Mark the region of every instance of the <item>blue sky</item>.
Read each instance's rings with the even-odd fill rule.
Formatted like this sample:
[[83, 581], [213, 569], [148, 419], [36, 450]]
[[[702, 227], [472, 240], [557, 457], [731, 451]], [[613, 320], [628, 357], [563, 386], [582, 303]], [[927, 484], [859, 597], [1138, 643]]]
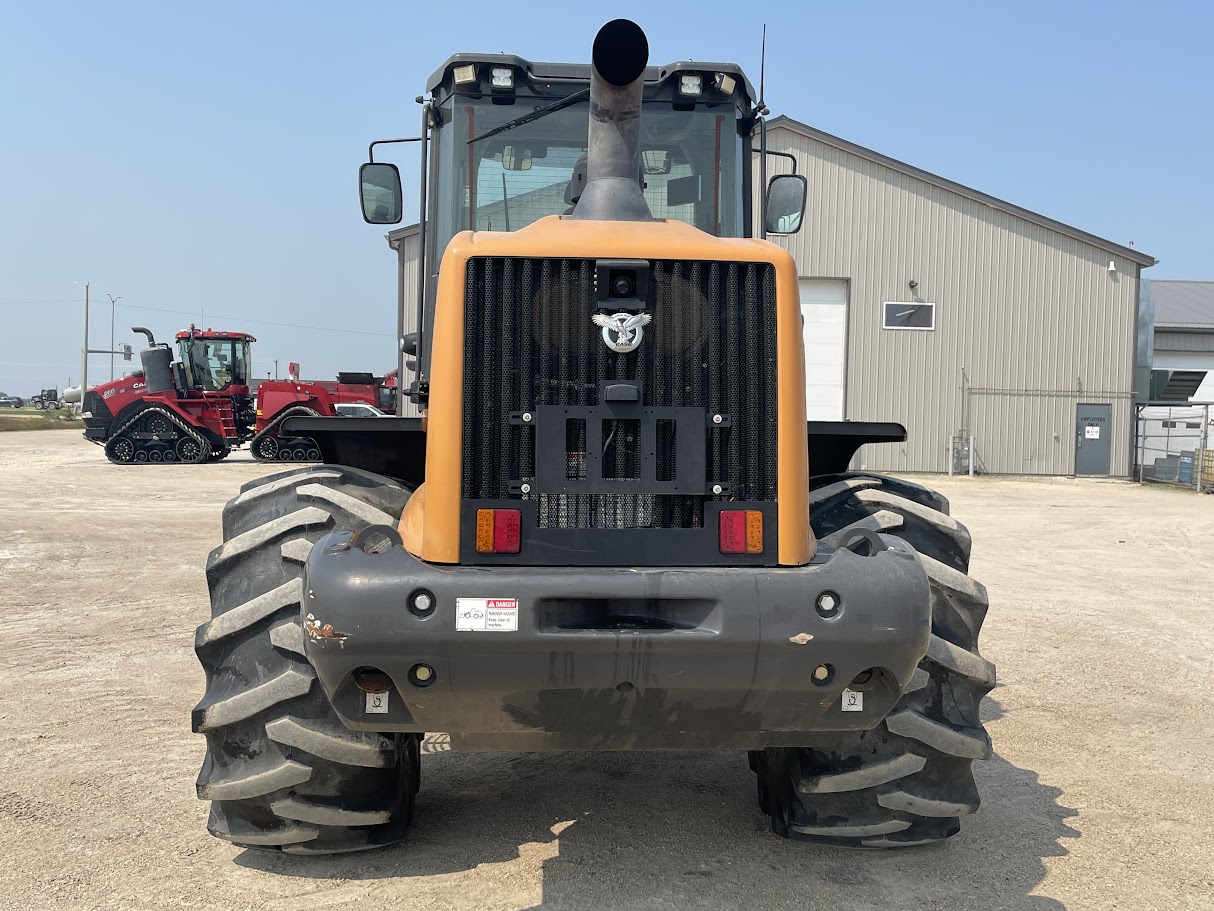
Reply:
[[[456, 51], [508, 52], [539, 60], [586, 60], [596, 27], [618, 14], [636, 19], [649, 33], [652, 63], [691, 59], [737, 61], [757, 83], [761, 19], [769, 21], [767, 93], [769, 107], [839, 136], [1160, 258], [1148, 277], [1214, 280], [1214, 63], [1208, 46], [1214, 19], [1206, 3], [940, 3], [654, 4], [502, 4], [69, 3], [4, 1], [0, 6], [0, 390], [21, 395], [79, 378], [80, 282], [92, 281], [94, 348], [109, 347], [109, 293], [118, 297], [116, 342], [137, 342], [124, 327], [142, 323], [165, 337], [191, 321], [254, 332], [259, 373], [298, 359], [306, 376], [327, 377], [341, 369], [386, 369], [394, 364], [395, 268], [381, 229], [365, 225], [359, 216], [355, 174], [370, 139], [415, 134], [425, 76]], [[415, 207], [415, 162], [406, 151], [397, 158], [407, 179], [406, 206]], [[90, 380], [109, 379], [109, 357], [90, 360]]]

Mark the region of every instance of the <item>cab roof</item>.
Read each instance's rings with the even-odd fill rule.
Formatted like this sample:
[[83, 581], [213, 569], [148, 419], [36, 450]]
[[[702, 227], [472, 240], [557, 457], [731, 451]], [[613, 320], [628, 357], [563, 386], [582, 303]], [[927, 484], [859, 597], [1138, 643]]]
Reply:
[[[452, 56], [428, 78], [426, 85], [427, 91], [441, 99], [449, 95], [452, 89], [451, 72], [453, 67], [469, 63], [490, 66], [508, 66], [525, 74], [531, 84], [589, 85], [592, 73], [592, 64], [555, 63], [530, 61], [515, 55], [496, 54], [459, 53]], [[705, 74], [706, 78], [718, 73], [734, 77], [737, 82], [735, 94], [745, 111], [753, 108], [757, 100], [754, 88], [738, 64], [722, 62], [678, 61], [662, 66], [646, 66], [643, 79], [646, 86], [661, 84], [681, 72]], [[694, 99], [685, 100], [711, 100], [706, 98]]]
[[246, 340], [252, 342], [256, 341], [255, 337], [247, 333], [227, 331], [218, 331], [208, 328], [204, 330], [197, 329], [192, 324], [189, 329], [180, 331], [174, 336], [178, 340], [188, 339], [194, 337], [207, 339], [228, 340]]

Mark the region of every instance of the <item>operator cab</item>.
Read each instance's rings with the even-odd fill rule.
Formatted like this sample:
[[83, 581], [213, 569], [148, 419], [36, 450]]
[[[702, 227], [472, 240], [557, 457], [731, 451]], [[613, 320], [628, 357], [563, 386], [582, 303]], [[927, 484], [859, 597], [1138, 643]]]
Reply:
[[176, 337], [179, 351], [179, 359], [184, 371], [186, 388], [206, 392], [228, 392], [234, 387], [248, 387], [250, 374], [250, 346], [256, 339], [245, 333], [219, 332], [199, 330], [192, 326], [189, 330], [178, 333]]
[[[417, 272], [418, 337], [414, 350], [417, 377], [407, 395], [421, 406], [427, 400], [431, 350], [424, 340], [433, 325], [438, 271], [445, 248], [461, 231], [514, 232], [549, 216], [570, 217], [586, 182], [592, 66], [585, 64], [543, 63], [505, 54], [456, 54], [428, 79], [421, 137], [374, 141], [360, 170], [360, 191], [364, 221], [377, 225], [399, 224], [403, 216], [403, 196], [398, 167], [375, 159], [375, 146], [394, 142], [421, 142], [424, 191], [419, 210], [420, 244]], [[754, 177], [766, 178], [768, 155], [793, 156], [767, 151], [763, 103], [737, 64], [682, 61], [662, 66], [644, 66], [641, 72], [640, 165], [636, 178], [654, 219], [681, 221], [717, 238], [736, 238], [796, 233], [800, 228], [808, 189], [803, 175], [776, 173], [762, 193], [755, 192]]]
[[[586, 157], [590, 70], [588, 65], [534, 63], [515, 56], [459, 54], [449, 59], [429, 80], [435, 124], [433, 158], [439, 190], [432, 195], [435, 241], [439, 251], [458, 230], [515, 231], [545, 216], [567, 214], [578, 184], [578, 164]], [[641, 126], [642, 186], [653, 217], [677, 219], [716, 236], [737, 237], [744, 233], [749, 202], [749, 139], [754, 123], [754, 91], [737, 65], [681, 62], [662, 67], [646, 67]]]

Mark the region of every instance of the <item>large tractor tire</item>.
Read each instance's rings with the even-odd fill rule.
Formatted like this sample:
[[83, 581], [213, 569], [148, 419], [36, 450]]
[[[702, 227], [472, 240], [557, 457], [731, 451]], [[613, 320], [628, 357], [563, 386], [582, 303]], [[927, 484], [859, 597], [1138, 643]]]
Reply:
[[929, 647], [906, 691], [887, 717], [872, 731], [843, 735], [829, 746], [769, 749], [750, 753], [751, 767], [758, 773], [759, 800], [775, 832], [781, 836], [836, 846], [873, 848], [909, 846], [939, 840], [959, 832], [959, 818], [976, 810], [980, 804], [971, 769], [973, 760], [991, 758], [991, 743], [979, 716], [980, 701], [995, 685], [995, 667], [978, 653], [978, 637], [988, 606], [986, 589], [967, 575], [971, 542], [967, 530], [948, 515], [948, 502], [942, 496], [918, 485], [875, 475], [847, 474], [812, 479], [811, 523], [816, 536], [828, 544], [839, 543], [852, 529], [865, 528], [902, 537], [918, 551], [930, 575], [932, 630]]
[[392, 480], [350, 468], [317, 465], [249, 482], [223, 510], [223, 544], [211, 552], [206, 566], [213, 618], [196, 630], [196, 653], [206, 673], [206, 691], [193, 713], [193, 731], [205, 734], [208, 750], [197, 783], [198, 797], [212, 801], [208, 830], [240, 846], [296, 853], [333, 853], [361, 850], [401, 840], [406, 834], [419, 781], [419, 735], [386, 735], [350, 732], [335, 715], [305, 655], [300, 609], [303, 565], [315, 541], [336, 529], [357, 530], [372, 524], [396, 524], [410, 492]]

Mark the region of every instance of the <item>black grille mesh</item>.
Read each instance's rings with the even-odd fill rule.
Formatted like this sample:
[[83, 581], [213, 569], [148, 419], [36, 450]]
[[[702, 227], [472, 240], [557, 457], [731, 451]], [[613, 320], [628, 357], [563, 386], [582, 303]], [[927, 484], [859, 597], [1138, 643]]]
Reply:
[[[775, 271], [769, 264], [714, 262], [652, 261], [648, 303], [653, 318], [637, 351], [612, 353], [591, 320], [595, 312], [595, 260], [500, 258], [475, 258], [468, 261], [466, 277], [462, 496], [466, 499], [536, 498], [541, 528], [701, 527], [704, 501], [722, 496], [510, 493], [510, 484], [534, 478], [535, 427], [511, 422], [508, 416], [534, 410], [537, 405], [598, 405], [599, 382], [635, 380], [643, 386], [643, 406], [704, 407], [709, 415], [728, 415], [730, 427], [711, 426], [707, 433], [707, 482], [728, 483], [728, 500], [774, 500], [777, 493]], [[659, 461], [658, 475], [674, 470]]]

